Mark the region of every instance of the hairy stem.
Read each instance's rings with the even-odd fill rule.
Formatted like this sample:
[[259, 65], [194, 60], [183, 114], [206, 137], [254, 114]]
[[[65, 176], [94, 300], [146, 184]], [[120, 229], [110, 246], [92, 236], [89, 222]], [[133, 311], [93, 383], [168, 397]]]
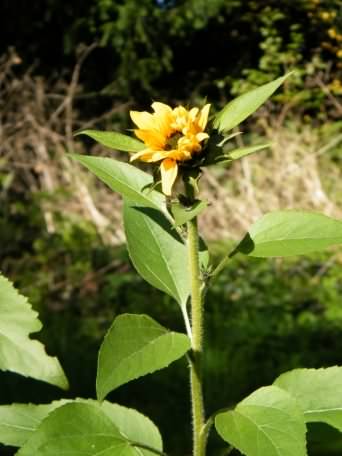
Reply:
[[196, 218], [187, 223], [188, 237], [188, 251], [189, 267], [191, 279], [191, 313], [192, 335], [192, 354], [190, 364], [191, 396], [193, 427], [193, 456], [205, 456], [206, 437], [202, 432], [205, 420], [204, 411], [202, 385], [202, 366], [203, 344], [203, 309], [199, 260], [199, 242], [197, 224]]

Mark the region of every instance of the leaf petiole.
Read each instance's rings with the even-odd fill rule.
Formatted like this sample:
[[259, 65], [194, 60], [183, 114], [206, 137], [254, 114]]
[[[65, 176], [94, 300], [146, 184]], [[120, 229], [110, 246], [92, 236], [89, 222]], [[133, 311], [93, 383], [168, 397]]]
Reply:
[[137, 442], [130, 442], [130, 445], [134, 447], [144, 449], [150, 451], [150, 452], [160, 456], [168, 456], [167, 453], [164, 452], [156, 449], [147, 445]]

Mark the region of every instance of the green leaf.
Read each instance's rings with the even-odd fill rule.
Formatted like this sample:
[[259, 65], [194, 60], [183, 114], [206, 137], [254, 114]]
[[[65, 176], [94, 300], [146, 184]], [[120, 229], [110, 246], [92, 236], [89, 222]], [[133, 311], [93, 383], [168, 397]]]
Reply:
[[292, 397], [286, 392], [276, 386], [269, 386], [257, 390], [237, 405], [234, 410], [218, 414], [215, 420], [215, 425], [220, 436], [243, 454], [249, 456], [306, 456], [306, 429], [303, 414]]
[[175, 222], [175, 226], [180, 226], [185, 224], [200, 214], [208, 205], [207, 201], [198, 200], [191, 206], [187, 207], [179, 203], [172, 204], [171, 209]]
[[36, 430], [41, 422], [47, 417], [49, 413], [68, 402], [67, 400], [61, 400], [59, 401], [55, 401], [49, 404], [13, 404], [0, 406], [0, 442], [5, 445], [21, 447], [33, 434]]
[[115, 319], [100, 348], [98, 363], [97, 386], [97, 396], [101, 400], [112, 390], [132, 380], [166, 367], [171, 363], [184, 355], [190, 348], [190, 340], [186, 335], [169, 331], [146, 315], [135, 315], [125, 314], [119, 316]]
[[[77, 399], [76, 401], [63, 400], [55, 401], [50, 404], [14, 404], [7, 406], [0, 406], [0, 442], [6, 445], [21, 447], [31, 438], [33, 437], [33, 441], [29, 444], [31, 448], [38, 437], [33, 436], [43, 421], [51, 412], [67, 403], [83, 403], [93, 405], [104, 413], [114, 424], [119, 430], [121, 434], [126, 436], [129, 440], [148, 445], [158, 450], [162, 450], [162, 440], [159, 431], [152, 421], [140, 413], [135, 410], [105, 401], [100, 404], [96, 401], [90, 400]], [[151, 454], [148, 450], [144, 450], [140, 453], [147, 456]]]
[[94, 130], [87, 129], [76, 133], [75, 136], [81, 135], [85, 135], [90, 137], [99, 143], [109, 148], [122, 151], [131, 152], [137, 152], [142, 150], [146, 148], [145, 144], [138, 140], [134, 138], [120, 133]]
[[14, 287], [4, 276], [0, 275], [0, 370], [15, 372], [25, 376], [44, 381], [64, 389], [68, 389], [68, 382], [61, 367], [57, 358], [53, 357], [47, 355], [42, 344], [35, 340], [29, 338], [29, 334], [39, 331], [42, 327], [41, 323], [37, 317], [38, 314], [34, 311], [24, 296], [20, 295]]
[[336, 220], [322, 214], [300, 211], [276, 211], [265, 215], [260, 219], [254, 223], [245, 237], [230, 256], [240, 252], [250, 256], [259, 257], [269, 257], [299, 255], [322, 250], [332, 245], [342, 244], [342, 221]]
[[163, 291], [171, 296], [184, 308], [190, 292], [190, 281], [188, 268], [187, 253], [186, 247], [177, 233], [170, 223], [160, 212], [153, 209], [134, 205], [135, 204], [125, 201], [124, 208], [124, 224], [129, 254], [135, 268], [142, 277], [153, 286]]
[[227, 153], [228, 157], [229, 157], [233, 160], [236, 160], [256, 152], [263, 149], [270, 147], [270, 146], [269, 142], [268, 144], [257, 145], [248, 147], [238, 148]]
[[222, 147], [224, 146], [226, 142], [235, 137], [243, 133], [239, 131], [228, 135], [229, 136], [224, 136], [222, 140], [217, 144], [218, 147]]
[[[100, 404], [101, 409], [112, 421], [119, 430], [121, 434], [125, 436], [128, 440], [149, 446], [161, 452], [163, 448], [163, 444], [161, 436], [158, 429], [152, 421], [144, 415], [133, 409], [114, 404], [105, 401]], [[140, 449], [139, 456], [153, 456], [153, 453], [147, 450]]]
[[239, 124], [257, 110], [283, 83], [292, 73], [291, 72], [275, 80], [250, 91], [234, 99], [225, 106], [216, 116], [214, 122], [214, 127], [220, 131], [225, 131], [230, 130]]
[[240, 148], [235, 149], [226, 153], [227, 154], [219, 155], [217, 156], [212, 164], [216, 164], [234, 161], [235, 160], [240, 159], [246, 156], [266, 148], [270, 146], [270, 144], [262, 144], [264, 145], [259, 145]]
[[274, 384], [287, 391], [296, 398], [298, 403], [304, 412], [304, 416], [307, 422], [324, 422], [342, 431], [342, 367], [335, 366], [333, 367], [317, 369], [297, 369], [285, 373], [278, 377]]
[[[151, 422], [137, 413], [129, 412], [125, 415], [124, 408], [118, 406], [110, 410], [112, 403], [102, 406], [94, 402], [90, 403], [75, 402], [61, 406], [54, 411], [42, 422], [37, 430], [17, 453], [18, 456], [64, 456], [68, 454], [72, 455], [97, 456], [101, 454], [108, 456], [151, 456], [155, 453], [146, 450], [142, 450], [133, 445], [130, 439], [136, 435], [144, 440], [153, 443], [159, 446], [154, 449], [161, 451], [161, 441], [159, 433]], [[132, 426], [128, 425], [131, 419], [133, 421]]]
[[123, 196], [138, 204], [158, 209], [165, 213], [166, 212], [165, 203], [165, 196], [159, 192], [148, 188], [153, 182], [152, 176], [129, 164], [121, 162], [117, 160], [109, 158], [86, 156], [74, 154], [70, 156], [85, 166], [93, 173], [113, 190], [119, 193]]

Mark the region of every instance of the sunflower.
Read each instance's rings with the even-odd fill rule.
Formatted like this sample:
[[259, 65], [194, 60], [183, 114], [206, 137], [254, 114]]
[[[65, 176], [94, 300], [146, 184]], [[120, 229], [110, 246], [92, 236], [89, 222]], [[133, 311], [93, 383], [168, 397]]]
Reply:
[[167, 105], [156, 101], [152, 105], [153, 113], [146, 112], [130, 111], [131, 118], [138, 128], [134, 130], [136, 136], [145, 143], [146, 148], [132, 155], [131, 161], [138, 159], [147, 162], [161, 162], [160, 167], [161, 174], [162, 190], [165, 195], [171, 195], [173, 185], [177, 177], [178, 171], [178, 163], [189, 160], [196, 154], [202, 150], [202, 142], [210, 136], [204, 132], [207, 124], [210, 104], [206, 104], [201, 110], [196, 107], [188, 110], [181, 105], [173, 109]]

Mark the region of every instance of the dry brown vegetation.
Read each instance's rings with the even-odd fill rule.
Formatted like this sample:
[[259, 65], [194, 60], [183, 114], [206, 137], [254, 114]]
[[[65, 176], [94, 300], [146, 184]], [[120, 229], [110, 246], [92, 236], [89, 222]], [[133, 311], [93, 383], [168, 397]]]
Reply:
[[[7, 189], [11, 186], [17, 186], [19, 190], [36, 193], [43, 192], [51, 197], [41, 198], [41, 207], [48, 231], [56, 231], [55, 218], [56, 213], [62, 213], [74, 218], [82, 217], [92, 221], [103, 236], [112, 243], [121, 243], [124, 238], [121, 225], [120, 197], [112, 192], [67, 157], [68, 151], [112, 156], [116, 153], [104, 149], [97, 145], [86, 151], [79, 139], [73, 137], [73, 132], [81, 128], [111, 129], [113, 114], [128, 110], [130, 105], [113, 103], [112, 108], [98, 118], [84, 119], [77, 109], [77, 98], [83, 93], [79, 81], [82, 63], [92, 49], [87, 48], [81, 55], [69, 82], [64, 80], [46, 81], [33, 75], [33, 70], [29, 69], [24, 73], [16, 71], [21, 59], [12, 51], [0, 60], [0, 174], [7, 174]], [[209, 239], [228, 238], [239, 238], [258, 217], [267, 211], [288, 208], [317, 210], [336, 217], [341, 217], [342, 211], [338, 204], [342, 194], [342, 171], [338, 163], [328, 158], [331, 151], [341, 143], [342, 135], [337, 133], [326, 139], [313, 127], [298, 120], [285, 123], [283, 114], [272, 120], [266, 110], [257, 118], [258, 136], [262, 135], [272, 142], [270, 149], [241, 160], [226, 168], [210, 168], [205, 170], [202, 180], [203, 195], [210, 203], [209, 209], [201, 220], [205, 237]], [[243, 144], [243, 136], [237, 136], [238, 145]]]

